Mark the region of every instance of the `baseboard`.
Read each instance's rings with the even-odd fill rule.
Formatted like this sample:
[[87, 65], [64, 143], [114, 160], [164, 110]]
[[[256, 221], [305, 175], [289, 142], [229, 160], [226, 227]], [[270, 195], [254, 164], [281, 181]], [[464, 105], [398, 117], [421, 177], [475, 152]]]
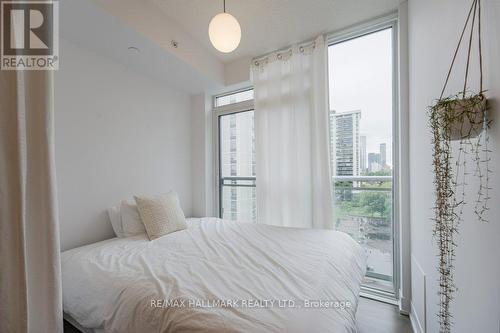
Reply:
[[411, 306], [410, 301], [409, 299], [404, 297], [400, 297], [399, 304], [399, 310], [400, 314], [407, 315], [407, 317], [410, 313], [410, 308]]
[[361, 290], [360, 292], [360, 296], [365, 298], [370, 299], [377, 301], [394, 305], [399, 305], [397, 299], [390, 297], [379, 295]]
[[409, 314], [411, 324], [413, 329], [414, 333], [425, 333], [425, 330], [423, 329], [417, 314], [416, 313], [412, 302], [410, 302], [410, 316]]

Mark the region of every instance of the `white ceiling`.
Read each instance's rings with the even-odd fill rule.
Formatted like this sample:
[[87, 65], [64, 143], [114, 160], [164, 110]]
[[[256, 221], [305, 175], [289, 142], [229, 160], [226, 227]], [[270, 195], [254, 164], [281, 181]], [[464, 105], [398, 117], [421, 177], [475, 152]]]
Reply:
[[[191, 94], [216, 90], [225, 85], [236, 84], [248, 80], [248, 70], [249, 58], [282, 48], [291, 44], [313, 38], [322, 33], [339, 30], [395, 11], [402, 0], [226, 0], [226, 9], [239, 20], [242, 30], [242, 41], [237, 50], [229, 54], [220, 53], [211, 46], [208, 36], [208, 25], [212, 17], [222, 10], [222, 0], [64, 0], [60, 6], [60, 33], [63, 38], [111, 58], [129, 67], [161, 80]], [[133, 55], [127, 50], [130, 45], [136, 47], [141, 51]], [[172, 45], [171, 40], [179, 41], [178, 48]]]
[[242, 57], [257, 56], [284, 47], [290, 44], [312, 38], [319, 34], [336, 30], [392, 12], [396, 10], [400, 0], [226, 0], [226, 11], [235, 16], [241, 25], [242, 33], [241, 43], [235, 51], [229, 54], [220, 53], [211, 46], [208, 36], [208, 25], [212, 17], [222, 10], [222, 0], [147, 0], [154, 2], [164, 13], [223, 62], [228, 62]]
[[[130, 69], [162, 81], [182, 91], [192, 94], [203, 92], [212, 89], [220, 88], [220, 84], [212, 77], [203, 73], [176, 55], [167, 51], [159, 44], [145, 36], [123, 21], [115, 18], [95, 5], [94, 1], [70, 0], [61, 1], [60, 10], [60, 37], [65, 41], [79, 45], [96, 53], [110, 58]], [[61, 64], [59, 70], [64, 70], [65, 49], [63, 44], [60, 51]], [[141, 51], [138, 53], [128, 51], [130, 45], [136, 47]], [[122, 4], [125, 0], [120, 0]]]

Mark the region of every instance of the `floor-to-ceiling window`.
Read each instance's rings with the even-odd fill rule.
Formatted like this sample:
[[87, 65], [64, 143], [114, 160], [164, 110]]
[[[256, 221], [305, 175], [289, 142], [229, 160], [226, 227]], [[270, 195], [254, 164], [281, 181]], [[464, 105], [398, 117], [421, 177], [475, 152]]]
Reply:
[[256, 222], [256, 188], [255, 159], [254, 114], [252, 102], [254, 91], [250, 89], [215, 97], [214, 104], [216, 115], [216, 127], [218, 143], [217, 149], [218, 175], [218, 188], [219, 216], [225, 219], [236, 220], [247, 222]]
[[[396, 114], [396, 78], [395, 23], [388, 23], [373, 29], [341, 36], [332, 36], [328, 50], [330, 148], [333, 191], [334, 195], [335, 228], [349, 234], [363, 246], [367, 255], [367, 272], [364, 283], [364, 288], [394, 295], [398, 280], [397, 273], [398, 244], [397, 239], [398, 223], [395, 198], [397, 198], [397, 152]], [[214, 103], [217, 146], [218, 202], [219, 214], [222, 218], [252, 222], [256, 220], [256, 189], [253, 96], [253, 89], [246, 90], [215, 97]]]
[[367, 257], [367, 273], [364, 283], [365, 287], [393, 293], [395, 286], [396, 217], [395, 210], [395, 167], [398, 159], [394, 153], [397, 141], [394, 131], [395, 115], [395, 62], [394, 41], [395, 28], [391, 23], [373, 30], [332, 39], [328, 51], [328, 64], [330, 112], [330, 149], [334, 196], [335, 228], [349, 234], [364, 247]]

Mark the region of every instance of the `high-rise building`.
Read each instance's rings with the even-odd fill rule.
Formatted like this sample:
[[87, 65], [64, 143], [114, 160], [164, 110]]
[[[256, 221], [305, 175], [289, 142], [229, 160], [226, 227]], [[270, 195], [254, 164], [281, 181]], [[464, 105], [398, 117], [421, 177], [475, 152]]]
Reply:
[[[223, 176], [238, 177], [242, 177], [255, 176], [255, 147], [254, 124], [253, 112], [247, 112], [243, 113], [229, 115], [220, 123], [221, 139], [221, 172]], [[234, 220], [240, 220], [246, 222], [251, 222], [256, 220], [256, 211], [255, 188], [236, 186], [224, 186], [222, 196], [224, 210], [223, 217]], [[231, 184], [237, 185], [238, 180], [230, 180]]]
[[361, 110], [357, 110], [348, 112], [336, 113], [333, 109], [330, 113], [330, 123], [331, 135], [330, 144], [332, 168], [335, 176], [355, 176], [360, 175], [360, 146], [359, 125], [361, 117]]
[[380, 163], [382, 168], [385, 168], [387, 164], [386, 155], [386, 143], [381, 143], [380, 146]]
[[381, 162], [381, 155], [378, 153], [369, 153], [368, 156], [368, 171], [371, 172], [376, 172], [381, 170], [382, 169]]
[[366, 161], [367, 156], [366, 147], [366, 136], [360, 136], [360, 172], [363, 173], [365, 172], [367, 168]]

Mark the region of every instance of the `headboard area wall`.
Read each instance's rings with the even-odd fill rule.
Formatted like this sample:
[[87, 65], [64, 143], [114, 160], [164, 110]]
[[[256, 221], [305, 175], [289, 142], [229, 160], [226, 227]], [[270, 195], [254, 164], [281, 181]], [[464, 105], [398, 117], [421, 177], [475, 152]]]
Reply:
[[173, 189], [177, 192], [186, 215], [191, 215], [191, 181], [190, 102], [189, 95], [112, 60], [75, 45], [67, 41], [61, 40], [60, 50], [61, 64], [55, 75], [55, 136], [61, 246], [63, 250], [113, 237], [113, 232], [105, 209], [124, 200], [137, 193], [158, 193]]

